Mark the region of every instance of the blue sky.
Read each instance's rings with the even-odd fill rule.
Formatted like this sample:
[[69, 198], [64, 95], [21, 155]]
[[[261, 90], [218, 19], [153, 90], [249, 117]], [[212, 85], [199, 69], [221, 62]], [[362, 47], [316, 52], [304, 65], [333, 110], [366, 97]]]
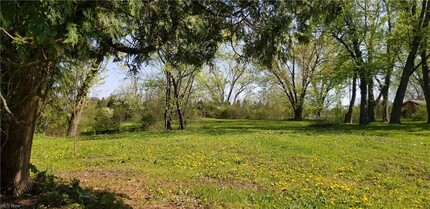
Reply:
[[126, 74], [118, 65], [112, 62], [112, 60], [109, 60], [107, 65], [106, 66], [106, 70], [101, 73], [101, 77], [103, 78], [101, 82], [101, 84], [98, 84], [92, 88], [91, 87], [90, 94], [89, 92], [90, 97], [106, 98], [107, 97], [118, 88], [121, 84], [125, 82]]

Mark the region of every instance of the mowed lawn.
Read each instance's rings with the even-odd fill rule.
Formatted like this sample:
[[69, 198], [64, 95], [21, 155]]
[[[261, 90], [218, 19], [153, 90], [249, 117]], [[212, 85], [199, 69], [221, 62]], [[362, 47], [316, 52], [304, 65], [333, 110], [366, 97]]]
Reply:
[[77, 156], [73, 157], [73, 138], [55, 138], [35, 135], [31, 162], [38, 168], [66, 179], [78, 178], [83, 187], [116, 193], [125, 203], [135, 208], [299, 208], [430, 208], [430, 126], [422, 123], [407, 123], [400, 125], [390, 125], [378, 123], [363, 127], [356, 125], [338, 125], [316, 126], [311, 122], [248, 120], [228, 120], [202, 119], [188, 124], [188, 129], [183, 131], [152, 131], [79, 137], [77, 144]]

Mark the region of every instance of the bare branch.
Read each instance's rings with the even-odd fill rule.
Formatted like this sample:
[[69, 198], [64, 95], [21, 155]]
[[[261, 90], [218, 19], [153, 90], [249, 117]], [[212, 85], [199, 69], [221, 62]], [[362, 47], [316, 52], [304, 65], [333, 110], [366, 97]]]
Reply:
[[15, 122], [16, 123], [20, 123], [19, 121], [10, 110], [7, 104], [6, 100], [3, 96], [1, 92], [0, 93], [0, 98], [3, 105], [3, 107], [10, 116], [11, 114], [11, 116]]
[[14, 37], [3, 28], [1, 26], [0, 29], [1, 30], [8, 36], [13, 39], [15, 39], [15, 37]]

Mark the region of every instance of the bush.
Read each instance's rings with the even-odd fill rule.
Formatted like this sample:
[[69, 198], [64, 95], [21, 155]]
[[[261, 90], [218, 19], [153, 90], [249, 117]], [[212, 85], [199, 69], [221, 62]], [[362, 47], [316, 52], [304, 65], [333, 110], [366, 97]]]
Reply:
[[119, 121], [114, 119], [113, 116], [113, 109], [109, 108], [101, 108], [97, 113], [95, 123], [93, 126], [94, 130], [95, 130], [96, 134], [105, 134], [118, 133], [120, 128], [120, 123]]
[[141, 126], [144, 130], [148, 130], [151, 126], [155, 124], [157, 121], [156, 117], [153, 112], [147, 111], [148, 112], [144, 112], [141, 119], [142, 124]]
[[416, 110], [410, 117], [412, 120], [419, 121], [426, 121], [428, 117], [427, 114], [428, 114], [427, 111], [426, 106], [422, 105], [420, 105]]

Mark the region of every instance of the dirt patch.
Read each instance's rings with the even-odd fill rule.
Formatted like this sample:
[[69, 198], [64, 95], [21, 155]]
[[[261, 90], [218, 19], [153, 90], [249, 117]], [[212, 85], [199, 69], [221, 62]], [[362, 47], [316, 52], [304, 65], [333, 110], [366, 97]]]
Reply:
[[153, 204], [154, 200], [153, 199], [154, 195], [148, 188], [148, 183], [144, 174], [138, 171], [124, 170], [87, 170], [83, 171], [69, 172], [60, 173], [58, 176], [67, 180], [78, 179], [83, 187], [89, 187], [95, 190], [105, 190], [114, 192], [124, 194], [124, 202], [134, 208], [153, 209], [161, 209], [184, 208], [195, 208], [192, 206], [186, 206], [173, 202], [169, 202], [165, 205]]

